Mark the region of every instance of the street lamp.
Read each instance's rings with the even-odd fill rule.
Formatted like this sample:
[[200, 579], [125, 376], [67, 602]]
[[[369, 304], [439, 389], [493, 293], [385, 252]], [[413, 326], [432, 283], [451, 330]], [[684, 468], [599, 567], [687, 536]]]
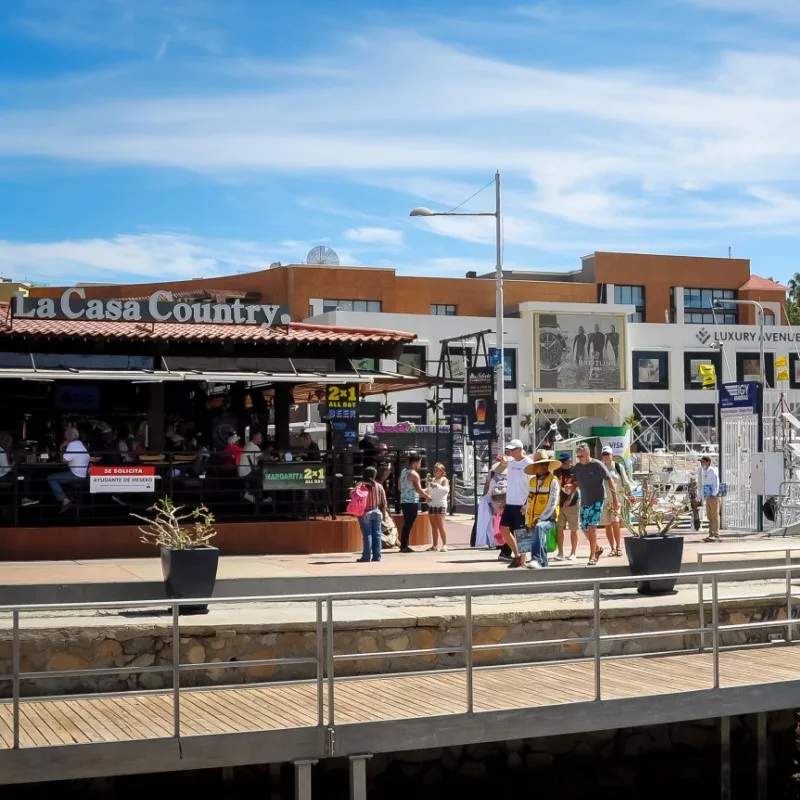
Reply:
[[728, 305], [751, 305], [759, 308], [759, 328], [760, 348], [759, 353], [760, 375], [760, 380], [762, 387], [766, 388], [765, 356], [764, 353], [764, 318], [765, 318], [763, 305], [759, 302], [754, 300], [726, 300], [722, 301], [718, 300], [714, 301], [713, 305], [718, 308], [723, 308]]
[[495, 212], [486, 212], [436, 211], [423, 207], [414, 208], [409, 215], [413, 217], [433, 217], [437, 216], [466, 217], [495, 217], [496, 237], [496, 346], [499, 356], [499, 364], [496, 368], [497, 426], [497, 433], [499, 453], [503, 452], [505, 436], [504, 367], [504, 312], [502, 258], [501, 206], [500, 193], [500, 174], [497, 170], [494, 181], [495, 187]]

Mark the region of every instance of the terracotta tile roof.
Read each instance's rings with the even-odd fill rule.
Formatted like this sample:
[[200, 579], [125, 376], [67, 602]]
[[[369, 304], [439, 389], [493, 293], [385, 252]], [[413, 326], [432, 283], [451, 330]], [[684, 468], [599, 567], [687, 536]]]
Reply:
[[788, 287], [769, 279], [764, 278], [753, 274], [748, 281], [744, 285], [740, 287], [740, 290], [755, 290], [778, 291], [788, 292]]
[[161, 340], [206, 341], [229, 341], [315, 343], [337, 342], [342, 343], [396, 343], [413, 342], [417, 334], [390, 330], [295, 323], [266, 329], [253, 325], [145, 323], [74, 320], [53, 320], [11, 319], [9, 303], [0, 302], [0, 337], [25, 335], [32, 336], [150, 341]]

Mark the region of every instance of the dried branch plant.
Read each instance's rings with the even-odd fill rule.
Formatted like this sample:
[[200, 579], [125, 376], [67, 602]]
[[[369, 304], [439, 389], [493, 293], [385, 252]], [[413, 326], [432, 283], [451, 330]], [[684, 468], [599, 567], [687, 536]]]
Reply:
[[682, 518], [692, 514], [691, 507], [687, 508], [684, 501], [677, 492], [670, 492], [665, 496], [661, 494], [657, 487], [650, 485], [645, 479], [641, 486], [641, 497], [636, 497], [628, 495], [624, 498], [622, 520], [626, 528], [634, 535], [640, 537], [647, 536], [650, 529], [655, 528], [656, 535], [664, 535], [677, 526]]
[[[139, 530], [142, 534], [141, 541], [145, 543], [176, 550], [192, 549], [206, 545], [216, 534], [214, 527], [215, 517], [204, 504], [189, 512], [182, 515], [183, 507], [176, 506], [170, 497], [163, 497], [147, 509], [152, 515], [152, 519], [134, 513], [130, 515], [148, 524], [146, 528], [139, 526]], [[187, 521], [192, 521], [186, 526]]]

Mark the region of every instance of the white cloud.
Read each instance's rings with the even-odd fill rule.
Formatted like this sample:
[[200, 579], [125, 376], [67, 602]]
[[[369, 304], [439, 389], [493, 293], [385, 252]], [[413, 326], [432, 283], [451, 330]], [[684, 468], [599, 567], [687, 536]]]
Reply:
[[[794, 135], [800, 124], [800, 59], [792, 53], [723, 52], [705, 72], [676, 59], [660, 70], [543, 69], [479, 55], [414, 34], [377, 29], [332, 48], [330, 57], [314, 53], [277, 76], [272, 62], [247, 61], [248, 78], [225, 76], [224, 64], [241, 67], [241, 60], [223, 61], [213, 89], [174, 88], [136, 99], [90, 100], [59, 85], [48, 104], [39, 93], [26, 109], [0, 113], [0, 157], [56, 159], [101, 165], [125, 165], [187, 169], [223, 179], [267, 172], [294, 175], [320, 174], [416, 195], [424, 202], [446, 208], [460, 203], [500, 167], [504, 177], [504, 224], [507, 243], [536, 246], [577, 225], [595, 232], [699, 229], [732, 225], [764, 230], [785, 223], [785, 214], [746, 214], [754, 202], [754, 187], [791, 193], [800, 187], [800, 140]], [[403, 235], [364, 209], [348, 223], [369, 226], [347, 230], [345, 238], [355, 244], [399, 246]], [[475, 243], [493, 242], [492, 221], [435, 218], [427, 224], [437, 233]], [[480, 209], [493, 198], [479, 196], [468, 207]], [[717, 207], [720, 194], [731, 200], [722, 214]], [[784, 7], [775, 0], [767, 0], [769, 8]], [[724, 0], [693, 0], [721, 5]]]
[[115, 237], [51, 242], [25, 242], [0, 240], [0, 272], [21, 279], [60, 284], [73, 281], [112, 282], [155, 279], [176, 280], [207, 277], [266, 268], [270, 262], [265, 261], [277, 248], [264, 249], [256, 243], [206, 240], [170, 233], [148, 233], [137, 235], [120, 235]]
[[393, 229], [380, 227], [362, 227], [360, 228], [352, 228], [345, 231], [343, 235], [346, 240], [357, 243], [367, 245], [384, 245], [392, 247], [401, 246], [404, 242], [404, 235], [401, 231]]
[[800, 21], [800, 7], [796, 0], [680, 0], [684, 3], [715, 11], [746, 14], [755, 16], [772, 17], [786, 21]]

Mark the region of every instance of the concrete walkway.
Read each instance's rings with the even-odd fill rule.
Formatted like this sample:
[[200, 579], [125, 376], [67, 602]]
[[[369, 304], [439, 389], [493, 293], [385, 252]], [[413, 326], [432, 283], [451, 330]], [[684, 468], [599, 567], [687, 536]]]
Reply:
[[[221, 555], [217, 582], [233, 581], [294, 579], [298, 584], [294, 591], [317, 591], [310, 588], [298, 588], [304, 579], [378, 577], [407, 576], [409, 586], [419, 577], [441, 576], [444, 585], [450, 583], [455, 575], [482, 576], [510, 573], [520, 579], [531, 571], [507, 570], [505, 564], [497, 562], [496, 551], [469, 549], [471, 519], [466, 514], [447, 519], [449, 553], [425, 552], [420, 549], [412, 554], [401, 554], [396, 549], [386, 551], [380, 563], [356, 564], [356, 554], [327, 554], [323, 555], [226, 557]], [[154, 548], [153, 558], [117, 560], [92, 560], [45, 562], [0, 562], [0, 587], [17, 587], [42, 585], [141, 584], [161, 581], [161, 565]], [[705, 533], [686, 532], [683, 536], [685, 542], [683, 560], [685, 565], [696, 563], [698, 551], [715, 562], [746, 562], [756, 559], [773, 560], [785, 547], [797, 547], [800, 557], [800, 538], [763, 539], [763, 534], [723, 532], [721, 544], [702, 543]], [[562, 573], [586, 566], [590, 553], [584, 536], [580, 534], [577, 561], [552, 562], [548, 577], [572, 577]], [[627, 570], [627, 558], [608, 558], [608, 545], [602, 532], [598, 538], [605, 551], [596, 570]], [[737, 554], [715, 556], [715, 551], [737, 549]], [[775, 549], [774, 553], [754, 554], [752, 550]]]

